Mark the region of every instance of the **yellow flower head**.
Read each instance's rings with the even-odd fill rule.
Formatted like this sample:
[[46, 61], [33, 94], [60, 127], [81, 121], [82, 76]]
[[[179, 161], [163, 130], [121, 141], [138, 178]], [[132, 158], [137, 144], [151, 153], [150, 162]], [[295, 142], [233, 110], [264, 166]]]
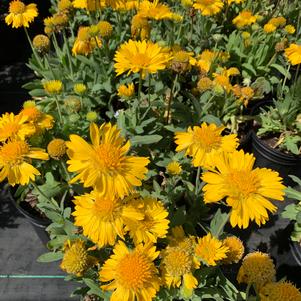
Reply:
[[223, 263], [224, 264], [230, 264], [237, 263], [240, 261], [244, 254], [244, 246], [242, 242], [238, 237], [234, 236], [230, 236], [230, 237], [225, 238], [222, 242], [224, 246], [228, 248], [227, 255], [226, 253], [227, 257], [222, 261]]
[[75, 93], [81, 95], [85, 93], [87, 89], [87, 86], [85, 84], [81, 83], [78, 83], [74, 85], [73, 89]]
[[150, 41], [137, 41], [129, 40], [129, 41], [121, 45], [119, 49], [116, 53], [114, 58], [115, 62], [116, 62], [114, 66], [117, 73], [117, 76], [123, 73], [128, 71], [128, 75], [133, 72], [134, 73], [141, 73], [143, 79], [149, 73], [155, 73], [159, 70], [165, 69], [168, 62], [171, 58], [170, 55], [163, 51], [163, 49], [157, 44]]
[[193, 5], [194, 8], [201, 11], [201, 14], [205, 16], [211, 16], [217, 14], [222, 10], [223, 6], [224, 5], [222, 0], [195, 0], [194, 4]]
[[144, 245], [140, 244], [133, 249], [128, 249], [124, 242], [120, 241], [115, 246], [113, 252], [114, 253], [103, 265], [99, 273], [100, 281], [105, 282], [111, 282], [100, 287], [106, 291], [113, 291], [111, 298], [111, 300], [124, 300], [124, 296], [127, 300], [152, 301], [159, 289], [160, 285], [160, 281], [158, 276], [158, 272], [153, 261], [158, 257], [159, 253], [153, 245]]
[[44, 19], [44, 24], [45, 26], [44, 31], [48, 36], [56, 32], [59, 32], [63, 30], [68, 24], [69, 19], [67, 14], [62, 12], [59, 12], [48, 18]]
[[177, 175], [181, 174], [182, 170], [182, 168], [179, 162], [175, 161], [171, 161], [167, 166], [166, 169], [167, 173], [171, 175]]
[[138, 13], [141, 17], [151, 19], [157, 20], [168, 19], [173, 19], [174, 17], [174, 13], [170, 10], [169, 6], [165, 4], [159, 3], [159, 0], [150, 1], [146, 0], [142, 0], [144, 1], [141, 1], [138, 9]]
[[210, 266], [216, 266], [218, 261], [225, 259], [227, 256], [227, 252], [229, 251], [228, 247], [224, 246], [223, 243], [209, 233], [207, 235], [201, 238], [199, 238], [195, 249], [195, 255], [203, 262], [207, 265]]
[[105, 21], [100, 21], [97, 25], [99, 30], [99, 34], [103, 37], [110, 37], [112, 33], [113, 29], [112, 25], [109, 22]]
[[56, 138], [56, 139], [51, 140], [47, 147], [47, 151], [50, 157], [56, 160], [58, 160], [62, 158], [66, 153], [66, 144], [64, 140]]
[[74, 8], [81, 9], [87, 9], [87, 0], [73, 0], [73, 4], [72, 2]]
[[285, 26], [284, 30], [289, 34], [294, 34], [296, 31], [295, 27], [292, 25], [289, 25]]
[[80, 111], [81, 107], [81, 101], [79, 97], [78, 96], [68, 95], [64, 100], [64, 107], [68, 113], [75, 113]]
[[86, 271], [91, 267], [97, 263], [97, 259], [89, 255], [85, 246], [85, 242], [83, 240], [77, 239], [76, 241], [72, 242], [70, 246], [65, 249], [63, 258], [60, 266], [62, 270], [66, 271], [67, 273], [75, 275], [79, 277], [83, 275], [85, 271]]
[[227, 1], [229, 5], [233, 3], [239, 4], [245, 1], [246, 0], [227, 0]]
[[59, 0], [58, 5], [58, 11], [68, 12], [67, 13], [73, 8], [73, 5], [71, 1], [69, 0]]
[[202, 77], [198, 82], [197, 84], [197, 88], [201, 93], [206, 91], [212, 89], [213, 85], [213, 84], [212, 80], [208, 77]]
[[114, 246], [117, 236], [124, 238], [124, 221], [125, 217], [128, 221], [143, 220], [143, 215], [134, 208], [129, 206], [125, 207], [123, 203], [119, 198], [112, 195], [107, 196], [103, 196], [98, 192], [94, 190], [91, 193], [75, 197], [74, 204], [75, 202], [75, 210], [72, 214], [75, 218], [75, 225], [83, 228], [83, 233], [96, 244], [100, 247], [108, 245]]
[[200, 54], [196, 62], [196, 67], [198, 67], [202, 73], [206, 73], [205, 74], [209, 72], [212, 64], [218, 57], [218, 52], [213, 51], [206, 49]]
[[193, 165], [197, 167], [197, 166], [201, 166], [205, 167], [211, 164], [212, 158], [214, 158], [217, 153], [225, 151], [228, 152], [233, 152], [238, 145], [238, 140], [236, 135], [232, 134], [224, 136], [220, 135], [225, 128], [222, 126], [218, 127], [214, 124], [210, 124], [202, 123], [201, 126], [194, 126], [193, 128], [189, 127], [187, 132], [176, 132], [175, 138], [175, 142], [178, 146], [177, 145], [176, 151], [181, 151], [186, 150], [185, 155], [193, 157]]
[[86, 115], [86, 119], [90, 122], [95, 122], [97, 120], [98, 116], [97, 112], [93, 111], [89, 111]]
[[67, 163], [69, 164], [68, 170], [71, 172], [76, 172], [78, 175], [71, 180], [71, 184], [79, 180], [83, 183], [84, 187], [94, 187], [103, 195], [110, 195], [114, 196], [116, 194], [121, 197], [127, 195], [132, 192], [134, 187], [142, 185], [141, 181], [144, 177], [147, 171], [146, 165], [149, 163], [149, 159], [145, 157], [128, 156], [127, 154], [130, 148], [130, 142], [125, 140], [120, 134], [120, 130], [117, 129], [117, 126], [110, 123], [105, 123], [99, 128], [94, 122], [90, 126], [90, 135], [92, 144], [87, 143], [85, 140], [77, 135], [70, 135], [70, 142], [67, 142], [67, 153], [70, 159]]
[[58, 80], [48, 80], [43, 82], [43, 86], [46, 92], [51, 95], [59, 94], [61, 93], [63, 89], [63, 85], [62, 81]]
[[238, 28], [240, 28], [251, 25], [257, 22], [257, 17], [253, 15], [251, 11], [245, 10], [241, 12], [240, 11], [239, 15], [234, 18], [232, 22]]
[[258, 225], [265, 224], [268, 219], [268, 211], [275, 212], [277, 208], [267, 198], [275, 200], [282, 201], [284, 196], [284, 190], [285, 186], [282, 184], [282, 180], [277, 172], [264, 168], [260, 168], [252, 169], [256, 158], [251, 154], [245, 154], [242, 150], [229, 153], [219, 153], [214, 157], [215, 168], [203, 173], [202, 180], [207, 184], [203, 187], [205, 203], [214, 203], [226, 198], [227, 205], [231, 207], [230, 222], [233, 227], [237, 226], [241, 228], [247, 228], [250, 221], [255, 221]]
[[36, 49], [38, 53], [43, 54], [47, 53], [49, 51], [50, 45], [50, 41], [48, 37], [49, 36], [47, 36], [40, 34], [38, 35], [36, 35], [33, 40], [33, 45], [35, 49]]
[[19, 140], [15, 140], [4, 143], [0, 147], [0, 183], [7, 177], [9, 184], [13, 186], [17, 184], [24, 185], [28, 184], [30, 181], [34, 181], [36, 175], [40, 175], [40, 173], [35, 167], [30, 164], [32, 158], [33, 159], [48, 160], [48, 154], [44, 152], [44, 150], [37, 148], [31, 148], [25, 141]]
[[35, 128], [32, 124], [28, 123], [28, 118], [26, 118], [26, 116], [17, 115], [17, 116], [12, 113], [4, 113], [0, 118], [0, 141], [2, 142], [7, 140], [10, 139], [10, 140], [17, 139], [25, 140], [25, 138], [30, 136], [34, 134], [35, 132]]
[[243, 39], [245, 39], [245, 40], [250, 38], [251, 36], [251, 34], [249, 32], [245, 31], [243, 33], [242, 31], [242, 35], [241, 33]]
[[34, 18], [38, 16], [38, 11], [36, 5], [37, 4], [31, 3], [33, 4], [26, 5], [22, 2], [18, 0], [14, 0], [10, 2], [9, 9], [9, 14], [5, 17], [5, 21], [7, 25], [11, 25], [12, 23], [12, 28], [27, 27], [29, 27], [29, 23], [31, 23], [34, 19]]
[[181, 0], [181, 5], [186, 8], [191, 8], [193, 5], [193, 0]]
[[301, 294], [300, 292], [292, 283], [284, 281], [284, 282], [269, 283], [264, 286], [260, 291], [260, 300], [263, 301], [301, 301]]
[[237, 279], [238, 283], [242, 283], [251, 284], [255, 285], [257, 290], [266, 284], [275, 280], [276, 270], [273, 261], [268, 254], [260, 252], [254, 252], [250, 253], [244, 257], [243, 262], [238, 272]]
[[266, 33], [270, 33], [274, 32], [277, 28], [276, 26], [271, 23], [268, 23], [264, 25], [263, 29]]
[[255, 92], [254, 91], [251, 87], [240, 87], [239, 85], [235, 85], [232, 90], [234, 94], [238, 99], [239, 102], [244, 104], [244, 106], [247, 106], [249, 102], [254, 96]]
[[192, 52], [188, 52], [183, 50], [178, 50], [180, 51], [175, 51], [172, 55], [172, 59], [169, 64], [170, 64], [170, 68], [174, 71], [178, 73], [182, 73], [186, 72], [190, 70], [193, 63], [194, 64], [195, 63], [195, 59], [193, 58], [193, 54]]
[[285, 55], [288, 60], [291, 64], [292, 65], [297, 65], [301, 63], [301, 45], [296, 44], [292, 44], [287, 48], [285, 50]]
[[129, 98], [133, 96], [135, 92], [134, 85], [135, 84], [131, 83], [127, 85], [123, 84], [119, 86], [117, 90], [118, 90], [118, 96], [122, 97], [120, 98], [125, 98], [125, 99]]
[[129, 219], [125, 218], [126, 229], [136, 245], [142, 242], [148, 243], [149, 242], [155, 243], [158, 238], [165, 238], [169, 227], [168, 213], [164, 206], [162, 202], [150, 197], [146, 198], [131, 196], [128, 197], [127, 205], [131, 208], [136, 208], [140, 214], [145, 218], [138, 220]]
[[269, 23], [275, 26], [276, 27], [281, 27], [285, 26], [286, 22], [286, 19], [285, 18], [280, 16], [280, 17], [271, 18], [269, 21]]
[[131, 34], [134, 39], [139, 38], [142, 40], [148, 39], [150, 34], [150, 29], [151, 29], [147, 18], [142, 17], [140, 14], [137, 14], [133, 16], [131, 23]]

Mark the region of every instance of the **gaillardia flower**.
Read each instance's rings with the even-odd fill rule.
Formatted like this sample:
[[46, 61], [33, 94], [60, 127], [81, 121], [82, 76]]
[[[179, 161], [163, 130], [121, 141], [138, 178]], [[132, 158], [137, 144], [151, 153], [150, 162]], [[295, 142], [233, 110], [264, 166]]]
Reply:
[[250, 253], [244, 257], [243, 262], [238, 272], [237, 279], [238, 283], [243, 283], [256, 285], [255, 286], [257, 290], [266, 284], [275, 281], [276, 272], [275, 267], [273, 261], [267, 253], [257, 252]]
[[175, 143], [178, 145], [176, 149], [179, 152], [185, 150], [185, 155], [192, 156], [193, 158], [193, 165], [205, 167], [211, 164], [212, 160], [217, 153], [225, 151], [226, 152], [233, 152], [236, 148], [238, 144], [238, 140], [236, 135], [232, 134], [223, 136], [221, 134], [225, 127], [222, 126], [218, 127], [214, 124], [210, 124], [202, 123], [201, 126], [194, 126], [193, 128], [189, 127], [187, 132], [176, 132], [175, 137]]
[[75, 218], [75, 225], [83, 228], [84, 235], [88, 237], [96, 244], [100, 247], [108, 245], [114, 246], [117, 236], [124, 238], [124, 219], [135, 222], [137, 220], [142, 220], [144, 216], [132, 207], [128, 206], [124, 206], [123, 202], [117, 197], [113, 195], [103, 196], [96, 191], [92, 191], [91, 193], [75, 197], [74, 204], [75, 202], [75, 210], [72, 214]]
[[227, 247], [228, 248], [227, 255], [226, 253], [227, 257], [221, 262], [224, 264], [230, 264], [237, 263], [240, 261], [244, 254], [244, 246], [242, 242], [238, 237], [234, 236], [230, 236], [222, 240], [223, 245]]
[[257, 22], [257, 17], [253, 15], [251, 11], [245, 10], [241, 12], [240, 11], [239, 15], [234, 18], [232, 22], [238, 28], [240, 28], [251, 25]]
[[13, 185], [19, 184], [24, 185], [28, 184], [30, 180], [34, 181], [36, 175], [40, 175], [40, 173], [35, 167], [30, 164], [32, 158], [33, 159], [48, 160], [48, 155], [43, 149], [35, 148], [31, 148], [25, 141], [21, 140], [14, 140], [6, 143], [0, 146], [0, 182], [7, 178], [10, 185], [15, 186]]
[[301, 63], [301, 45], [296, 44], [292, 44], [287, 48], [285, 50], [285, 55], [288, 60], [291, 64], [292, 65], [297, 65]]
[[150, 41], [137, 41], [129, 40], [129, 41], [121, 45], [119, 49], [115, 54], [114, 60], [116, 62], [114, 66], [117, 73], [117, 76], [125, 72], [129, 75], [131, 73], [141, 73], [143, 79], [149, 73], [155, 73], [159, 70], [162, 70], [166, 68], [166, 65], [171, 58], [169, 54], [163, 51], [163, 49], [157, 44]]
[[126, 300], [149, 301], [153, 300], [159, 290], [160, 285], [160, 281], [158, 276], [158, 272], [153, 261], [158, 257], [159, 252], [157, 252], [155, 247], [149, 244], [145, 245], [140, 244], [133, 249], [128, 249], [126, 245], [120, 240], [115, 246], [113, 252], [114, 253], [104, 264], [99, 273], [100, 281], [109, 283], [101, 286], [102, 289], [106, 291], [113, 291], [112, 295], [110, 299], [112, 301]]
[[61, 93], [63, 89], [63, 85], [62, 81], [58, 80], [46, 80], [48, 81], [44, 81], [43, 84], [44, 89], [48, 94], [53, 95]]
[[167, 166], [166, 169], [167, 173], [171, 175], [178, 175], [182, 172], [182, 168], [179, 162], [175, 161], [171, 161]]
[[203, 187], [205, 203], [214, 203], [219, 201], [226, 197], [226, 203], [232, 208], [230, 216], [230, 222], [233, 227], [237, 226], [241, 228], [247, 228], [250, 221], [255, 221], [258, 225], [265, 224], [268, 219], [268, 211], [273, 212], [277, 209], [267, 198], [280, 201], [284, 200], [284, 190], [285, 186], [282, 183], [282, 179], [277, 172], [264, 168], [260, 168], [252, 169], [256, 158], [251, 154], [245, 154], [242, 150], [231, 153], [221, 153], [215, 156], [215, 168], [203, 173], [202, 180], [207, 184]]
[[202, 262], [203, 262], [209, 266], [213, 266], [217, 265], [217, 262], [226, 258], [227, 256], [227, 252], [229, 251], [228, 247], [224, 246], [222, 242], [223, 241], [221, 241], [214, 237], [209, 233], [206, 236], [199, 238], [195, 249], [195, 254], [198, 259]]
[[56, 138], [52, 140], [51, 140], [47, 146], [47, 151], [50, 157], [56, 160], [58, 160], [62, 158], [66, 153], [66, 144], [64, 140], [62, 139]]
[[22, 2], [18, 0], [15, 0], [10, 2], [9, 9], [9, 14], [5, 17], [5, 21], [7, 25], [8, 25], [12, 24], [12, 28], [27, 27], [29, 27], [29, 23], [31, 23], [34, 19], [34, 18], [38, 16], [38, 11], [36, 6], [37, 5], [33, 3], [26, 5]]
[[211, 16], [216, 14], [220, 12], [224, 5], [222, 0], [196, 0], [194, 4], [193, 5], [194, 8], [201, 11], [201, 14], [205, 16]]
[[97, 259], [94, 257], [89, 255], [85, 245], [85, 241], [78, 239], [76, 241], [67, 243], [64, 249], [64, 255], [60, 266], [62, 270], [66, 271], [67, 273], [75, 275], [79, 277], [82, 276], [85, 271], [97, 263]]
[[123, 84], [119, 86], [117, 90], [118, 92], [118, 96], [120, 96], [122, 98], [127, 98], [125, 99], [129, 98], [134, 95], [135, 92], [134, 85], [135, 84], [131, 83], [127, 85]]
[[68, 150], [67, 153], [70, 159], [67, 163], [69, 171], [78, 173], [79, 174], [70, 181], [73, 183], [79, 180], [83, 183], [84, 187], [93, 187], [98, 190], [101, 194], [114, 196], [116, 194], [120, 197], [127, 195], [137, 186], [141, 186], [141, 181], [144, 177], [147, 171], [146, 165], [149, 163], [149, 159], [145, 157], [128, 156], [127, 154], [130, 148], [130, 142], [125, 140], [120, 134], [120, 130], [117, 129], [117, 126], [110, 123], [104, 124], [99, 128], [94, 122], [90, 126], [90, 135], [92, 144], [87, 143], [85, 140], [77, 135], [70, 135], [70, 141], [66, 142]]
[[272, 282], [267, 284], [261, 289], [259, 294], [260, 296], [260, 301], [301, 301], [301, 293], [292, 283], [285, 281], [281, 282]]

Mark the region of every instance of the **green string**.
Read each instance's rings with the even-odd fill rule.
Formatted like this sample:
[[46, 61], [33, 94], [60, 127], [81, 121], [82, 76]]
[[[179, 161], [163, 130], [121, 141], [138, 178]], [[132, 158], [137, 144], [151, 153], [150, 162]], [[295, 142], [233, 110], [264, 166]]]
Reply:
[[0, 280], [1, 278], [10, 279], [64, 279], [65, 277], [66, 276], [52, 275], [16, 275], [4, 274], [0, 274]]

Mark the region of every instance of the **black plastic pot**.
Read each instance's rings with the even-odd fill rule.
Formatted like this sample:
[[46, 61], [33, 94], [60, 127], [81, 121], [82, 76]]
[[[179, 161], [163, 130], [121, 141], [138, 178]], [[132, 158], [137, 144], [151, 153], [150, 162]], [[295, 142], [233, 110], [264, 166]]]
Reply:
[[279, 172], [280, 176], [284, 179], [284, 184], [288, 185], [292, 185], [293, 183], [289, 176], [290, 175], [294, 175], [301, 178], [301, 156], [297, 156], [289, 154], [284, 153], [272, 148], [259, 138], [256, 134], [254, 130], [252, 130], [252, 151], [256, 158], [256, 162], [255, 165], [259, 167], [264, 167], [272, 169]]
[[50, 239], [49, 236], [48, 231], [47, 233], [46, 228], [50, 225], [51, 221], [47, 218], [43, 218], [33, 214], [33, 210], [28, 203], [24, 202], [17, 203], [11, 192], [9, 190], [8, 195], [9, 197], [15, 207], [27, 220], [31, 225], [43, 244], [46, 245]]
[[301, 245], [299, 243], [293, 242], [291, 244], [291, 250], [294, 258], [298, 265], [301, 267]]

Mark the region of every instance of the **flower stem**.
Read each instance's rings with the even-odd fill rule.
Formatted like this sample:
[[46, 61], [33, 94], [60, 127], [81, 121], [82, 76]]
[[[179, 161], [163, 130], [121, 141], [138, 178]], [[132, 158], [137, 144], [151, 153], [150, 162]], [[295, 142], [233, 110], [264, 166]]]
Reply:
[[252, 285], [250, 282], [247, 286], [246, 291], [246, 301], [250, 300], [249, 299], [250, 290]]
[[197, 173], [195, 181], [195, 195], [199, 194], [198, 193], [200, 181], [200, 175], [201, 167], [199, 166], [197, 170]]
[[59, 100], [57, 96], [55, 96], [55, 100], [56, 104], [59, 117], [61, 125], [63, 125], [63, 120], [61, 111], [59, 103]]
[[49, 197], [37, 186], [35, 182], [31, 181], [31, 183], [36, 190], [45, 198], [49, 201], [50, 201]]
[[71, 54], [68, 41], [67, 40], [66, 35], [64, 30], [63, 34], [64, 44], [66, 45], [67, 51], [67, 55], [69, 63], [70, 70], [71, 76], [71, 80], [74, 80], [74, 75], [73, 66]]
[[174, 80], [171, 88], [171, 92], [168, 102], [167, 112], [166, 121], [167, 125], [169, 122], [171, 109], [171, 105], [174, 97], [175, 88], [178, 80], [178, 76], [180, 75], [177, 74]]

